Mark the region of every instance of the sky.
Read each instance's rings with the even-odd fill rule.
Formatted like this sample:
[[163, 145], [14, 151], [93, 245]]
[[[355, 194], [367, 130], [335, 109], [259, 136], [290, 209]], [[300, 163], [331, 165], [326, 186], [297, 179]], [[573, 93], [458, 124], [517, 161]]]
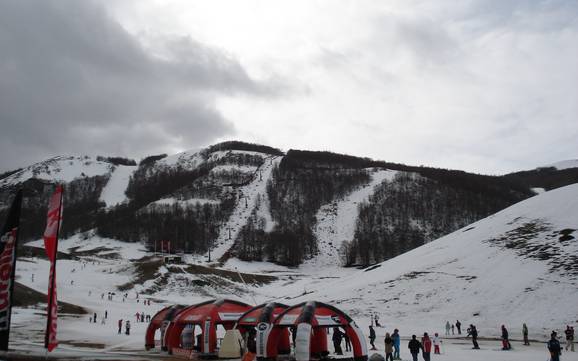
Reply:
[[171, 154], [233, 139], [290, 149], [326, 150], [399, 163], [457, 169], [487, 174], [500, 174], [578, 158], [578, 1], [469, 0], [453, 1], [390, 0], [386, 1], [246, 0], [242, 1], [142, 0], [77, 1], [71, 0], [1, 0], [0, 13], [0, 172], [22, 167], [56, 155], [90, 154], [136, 158], [162, 153]]

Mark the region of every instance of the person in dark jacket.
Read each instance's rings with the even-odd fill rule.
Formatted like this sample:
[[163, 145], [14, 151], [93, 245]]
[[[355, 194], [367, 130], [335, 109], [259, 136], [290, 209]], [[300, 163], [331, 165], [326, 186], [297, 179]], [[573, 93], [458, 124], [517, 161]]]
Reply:
[[459, 320], [457, 320], [455, 326], [456, 324], [457, 332], [458, 330], [458, 335], [461, 335], [461, 324]]
[[339, 355], [343, 355], [343, 352], [341, 347], [341, 343], [343, 335], [343, 334], [339, 329], [338, 327], [334, 327], [333, 329], [332, 342], [333, 340], [335, 354]]
[[413, 361], [418, 361], [418, 355], [421, 348], [422, 350], [422, 344], [416, 339], [416, 335], [412, 335], [412, 339], [409, 341], [408, 346], [409, 349], [413, 359]]
[[352, 351], [352, 346], [351, 341], [347, 333], [343, 333], [343, 337], [345, 344], [345, 351], [347, 352]]
[[374, 343], [376, 338], [376, 334], [374, 329], [373, 326], [370, 325], [369, 328], [369, 338], [371, 346], [371, 350], [377, 350]]
[[522, 331], [523, 335], [524, 345], [530, 345], [528, 337], [528, 329], [526, 324], [524, 323], [523, 322], [523, 327]]
[[469, 328], [468, 335], [468, 336], [472, 336], [473, 349], [480, 349], [480, 348], [477, 341], [478, 333], [476, 328], [472, 323]]
[[509, 335], [505, 325], [503, 325], [501, 326], [502, 338], [502, 350], [509, 350], [511, 349], [511, 345], [509, 341]]
[[561, 347], [559, 342], [556, 338], [557, 334], [554, 330], [551, 334], [551, 338], [547, 343], [547, 347], [550, 353], [551, 359], [549, 360], [554, 361], [559, 361], [560, 359], [561, 351]]

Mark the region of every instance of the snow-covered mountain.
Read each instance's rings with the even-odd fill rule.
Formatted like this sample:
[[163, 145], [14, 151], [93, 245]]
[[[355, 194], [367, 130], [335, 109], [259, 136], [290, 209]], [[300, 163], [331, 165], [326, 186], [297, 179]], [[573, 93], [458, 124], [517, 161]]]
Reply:
[[101, 237], [130, 242], [144, 241], [150, 250], [162, 240], [169, 240], [173, 250], [193, 254], [197, 260], [226, 262], [231, 257], [247, 261], [271, 261], [283, 265], [313, 264], [323, 257], [325, 263], [346, 265], [367, 265], [393, 257], [455, 230], [535, 194], [537, 188], [552, 189], [554, 185], [543, 185], [545, 179], [555, 179], [555, 186], [567, 184], [574, 178], [565, 176], [560, 180], [558, 172], [522, 174], [494, 177], [449, 170], [408, 166], [325, 152], [291, 151], [285, 153], [272, 147], [238, 142], [225, 142], [202, 149], [169, 156], [163, 155], [147, 157], [138, 164], [130, 159], [81, 156], [56, 157], [2, 176], [0, 180], [0, 220], [16, 188], [24, 187], [26, 191], [21, 238], [25, 240], [37, 239], [42, 232], [47, 200], [56, 182], [64, 182], [67, 217], [61, 234], [66, 237], [92, 232]]

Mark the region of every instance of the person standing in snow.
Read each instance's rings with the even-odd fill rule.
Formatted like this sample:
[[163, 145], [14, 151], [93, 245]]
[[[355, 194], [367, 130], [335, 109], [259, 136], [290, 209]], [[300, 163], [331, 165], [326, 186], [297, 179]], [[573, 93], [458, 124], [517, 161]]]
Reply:
[[396, 360], [400, 360], [400, 338], [399, 331], [398, 329], [394, 329], [394, 331], [391, 337], [394, 343], [394, 359]]
[[130, 322], [128, 319], [125, 323], [125, 331], [126, 335], [130, 335]]
[[510, 350], [511, 348], [511, 346], [509, 340], [509, 335], [505, 325], [502, 325], [501, 327], [502, 337], [501, 335], [502, 341], [502, 350]]
[[334, 327], [333, 330], [332, 340], [334, 345], [334, 350], [335, 354], [339, 355], [343, 355], [343, 352], [341, 347], [341, 343], [343, 335], [341, 331], [340, 331], [338, 327]]
[[453, 324], [451, 325], [452, 335], [455, 335], [455, 325]]
[[93, 322], [96, 323], [97, 321], [97, 314], [95, 311], [93, 318]]
[[375, 326], [377, 327], [381, 327], [381, 324], [379, 322], [379, 318], [378, 314], [375, 314], [374, 316]]
[[372, 347], [371, 350], [377, 350], [374, 343], [376, 338], [376, 334], [372, 325], [370, 325], [369, 328], [369, 337], [370, 343]]
[[480, 348], [477, 341], [478, 333], [476, 328], [472, 323], [469, 328], [468, 335], [468, 336], [472, 336], [473, 349], [480, 349]]
[[432, 340], [432, 341], [434, 348], [434, 354], [440, 354], [440, 346], [442, 341], [437, 332], [434, 336]]
[[394, 343], [389, 333], [386, 333], [384, 341], [385, 347], [384, 346], [385, 352], [385, 360], [388, 361], [393, 361], [393, 353]]
[[451, 327], [449, 321], [446, 321], [446, 325], [445, 326], [446, 334], [444, 335], [449, 336], [450, 334], [450, 329]]
[[553, 330], [551, 334], [551, 338], [547, 343], [547, 347], [550, 353], [551, 358], [549, 359], [552, 361], [559, 361], [560, 359], [561, 351], [561, 347], [559, 342], [556, 337], [557, 333]]
[[412, 339], [409, 341], [408, 346], [409, 349], [413, 359], [413, 361], [418, 361], [418, 355], [421, 348], [422, 350], [422, 344], [416, 339], [416, 335], [412, 335]]
[[461, 324], [459, 320], [456, 321], [456, 326], [458, 333], [458, 335], [461, 335]]
[[422, 338], [422, 349], [423, 351], [422, 356], [424, 360], [425, 361], [430, 361], [431, 350], [432, 346], [432, 342], [427, 332], [426, 332]]
[[120, 319], [118, 321], [118, 334], [121, 334], [122, 330], [122, 325], [123, 321], [124, 320]]
[[105, 310], [105, 314], [104, 318], [107, 319], [108, 312], [109, 311]]
[[565, 331], [566, 343], [566, 345], [565, 349], [567, 352], [570, 348], [573, 353], [575, 351], [573, 342], [574, 338], [574, 328], [568, 325]]
[[529, 344], [528, 333], [528, 329], [526, 324], [524, 322], [522, 331], [523, 335], [524, 345], [531, 345]]

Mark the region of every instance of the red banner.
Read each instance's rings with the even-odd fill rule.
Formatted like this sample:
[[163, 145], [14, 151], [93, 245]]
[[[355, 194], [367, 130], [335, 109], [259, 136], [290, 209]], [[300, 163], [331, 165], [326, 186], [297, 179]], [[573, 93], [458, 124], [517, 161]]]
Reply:
[[22, 190], [18, 191], [7, 216], [5, 225], [0, 231], [0, 351], [8, 351], [11, 318], [12, 298], [13, 293], [16, 264], [16, 254], [21, 205], [22, 201]]
[[45, 347], [51, 352], [58, 344], [56, 339], [57, 323], [57, 314], [58, 308], [56, 286], [56, 260], [58, 244], [58, 235], [62, 218], [62, 197], [63, 191], [62, 186], [58, 185], [49, 202], [47, 217], [47, 223], [44, 235], [45, 248], [49, 259], [51, 263], [49, 279], [47, 316], [47, 325], [45, 339]]

